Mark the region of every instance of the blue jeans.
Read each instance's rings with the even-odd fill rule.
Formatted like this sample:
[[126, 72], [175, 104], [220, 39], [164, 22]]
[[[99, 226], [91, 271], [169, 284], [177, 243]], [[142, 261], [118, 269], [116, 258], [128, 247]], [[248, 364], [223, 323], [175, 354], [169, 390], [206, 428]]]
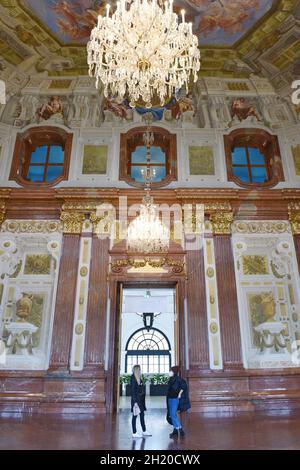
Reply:
[[179, 399], [177, 398], [169, 398], [168, 401], [169, 411], [173, 426], [174, 426], [174, 428], [178, 429], [182, 428], [181, 423], [177, 415], [177, 412], [179, 403]]

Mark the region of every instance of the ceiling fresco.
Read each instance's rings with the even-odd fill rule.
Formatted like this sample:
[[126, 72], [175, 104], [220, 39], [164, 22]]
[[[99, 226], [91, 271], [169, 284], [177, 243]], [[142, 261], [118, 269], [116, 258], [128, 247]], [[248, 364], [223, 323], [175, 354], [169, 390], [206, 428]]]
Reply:
[[[232, 46], [257, 24], [276, 4], [276, 0], [174, 0], [174, 10], [179, 13], [183, 7], [186, 11], [187, 21], [193, 21], [194, 31], [199, 37], [201, 46]], [[107, 0], [20, 0], [20, 4], [24, 6], [27, 11], [32, 14], [63, 44], [83, 44], [88, 41], [91, 30], [95, 24], [98, 14], [103, 14]]]
[[[174, 0], [175, 10], [179, 13], [182, 8], [186, 10], [187, 21], [193, 21], [194, 31], [200, 37], [201, 65], [200, 76], [209, 77], [225, 77], [244, 78], [254, 74], [268, 78], [277, 90], [290, 85], [293, 77], [299, 78], [300, 48], [300, 0]], [[87, 67], [86, 46], [91, 30], [96, 22], [98, 14], [103, 12], [107, 0], [0, 0], [0, 78], [9, 76], [17, 71], [24, 79], [31, 74], [42, 73], [52, 76], [86, 76], [88, 71]], [[109, 0], [110, 4], [116, 0]]]

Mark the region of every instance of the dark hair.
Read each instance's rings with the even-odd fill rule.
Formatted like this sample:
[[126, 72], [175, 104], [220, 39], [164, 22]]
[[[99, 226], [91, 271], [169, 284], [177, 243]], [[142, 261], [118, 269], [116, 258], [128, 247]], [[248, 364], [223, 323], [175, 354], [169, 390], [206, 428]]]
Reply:
[[173, 375], [178, 375], [180, 373], [180, 369], [179, 366], [172, 366], [170, 370], [175, 374]]

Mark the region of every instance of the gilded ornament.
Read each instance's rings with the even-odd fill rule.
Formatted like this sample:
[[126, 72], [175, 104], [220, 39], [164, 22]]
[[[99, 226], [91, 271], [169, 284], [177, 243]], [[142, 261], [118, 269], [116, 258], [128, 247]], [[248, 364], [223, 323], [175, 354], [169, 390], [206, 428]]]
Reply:
[[99, 226], [102, 221], [106, 218], [108, 214], [106, 213], [101, 216], [98, 216], [96, 212], [92, 212], [90, 215], [90, 221], [92, 222], [93, 226], [93, 231], [95, 234], [99, 234]]
[[212, 228], [214, 236], [215, 235], [230, 235], [231, 233], [231, 226], [233, 222], [233, 215], [232, 211], [220, 211], [216, 212], [213, 212], [210, 216], [210, 220], [212, 224]]
[[80, 274], [82, 277], [86, 277], [88, 273], [88, 268], [86, 267], [82, 267], [80, 270]]
[[290, 224], [285, 221], [238, 221], [232, 224], [232, 233], [252, 234], [257, 233], [267, 234], [274, 233], [278, 234], [285, 233], [290, 233]]
[[210, 324], [210, 331], [212, 334], [216, 334], [218, 331], [218, 327], [217, 323], [214, 322]]
[[61, 233], [62, 231], [62, 225], [60, 221], [49, 221], [45, 220], [41, 221], [33, 220], [7, 220], [3, 223], [2, 230], [3, 231], [14, 233], [52, 233], [56, 232]]
[[290, 203], [288, 207], [288, 212], [293, 234], [296, 235], [300, 235], [300, 203]]
[[148, 265], [153, 268], [171, 267], [174, 273], [179, 274], [184, 271], [184, 262], [179, 260], [175, 260], [170, 258], [163, 258], [158, 260], [150, 259], [152, 258], [147, 258], [135, 260], [131, 258], [125, 258], [114, 261], [111, 265], [112, 272], [117, 273], [122, 272], [123, 268], [133, 268], [137, 269], [142, 268]]
[[243, 256], [243, 269], [244, 275], [267, 275], [269, 272], [268, 264], [268, 260], [267, 256], [251, 255], [246, 255], [248, 256]]
[[209, 267], [206, 272], [207, 276], [210, 278], [214, 277], [215, 272], [213, 268], [211, 267]]
[[273, 275], [278, 279], [282, 279], [285, 278], [285, 274], [280, 274], [277, 269], [276, 265], [272, 259], [270, 263], [270, 264]]
[[31, 312], [33, 303], [33, 295], [31, 294], [26, 293], [22, 293], [22, 297], [16, 302], [16, 314], [20, 319], [19, 321], [25, 322]]
[[82, 323], [78, 323], [75, 328], [75, 332], [77, 335], [81, 335], [83, 333], [84, 329], [83, 325]]
[[63, 224], [63, 232], [69, 234], [81, 234], [83, 225], [85, 218], [85, 214], [80, 212], [67, 212], [63, 210], [61, 214], [60, 218]]
[[211, 305], [215, 304], [215, 296], [211, 294], [210, 297], [210, 304], [213, 304]]
[[36, 255], [27, 255], [25, 261], [24, 274], [27, 275], [49, 275], [51, 272], [51, 255], [38, 254]]
[[0, 227], [3, 223], [5, 218], [6, 208], [5, 202], [0, 200]]

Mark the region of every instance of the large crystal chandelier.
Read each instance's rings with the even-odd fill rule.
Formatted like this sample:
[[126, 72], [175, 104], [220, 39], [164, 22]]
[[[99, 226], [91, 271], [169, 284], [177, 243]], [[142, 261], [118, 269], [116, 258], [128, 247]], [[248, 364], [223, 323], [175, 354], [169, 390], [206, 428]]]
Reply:
[[178, 91], [185, 85], [187, 90], [191, 73], [195, 82], [200, 68], [200, 55], [197, 36], [192, 33], [192, 23], [185, 22], [185, 13], [182, 9], [182, 22], [179, 23], [177, 14], [173, 12], [173, 0], [164, 1], [164, 6], [156, 0], [122, 0], [117, 2], [116, 11], [110, 16], [110, 5], [107, 5], [106, 16], [99, 16], [97, 26], [92, 30], [91, 37], [87, 47], [89, 71], [90, 76], [96, 77], [96, 87], [99, 88], [101, 81], [104, 86], [104, 95], [113, 97], [120, 102], [128, 96], [132, 107], [141, 99], [147, 107], [151, 107], [151, 101], [158, 96], [162, 105], [167, 98]]
[[145, 181], [145, 186], [146, 194], [143, 199], [140, 209], [140, 215], [129, 224], [127, 236], [127, 247], [129, 251], [145, 253], [156, 253], [167, 252], [168, 250], [170, 238], [170, 231], [161, 221], [157, 213], [157, 209], [150, 194], [152, 180], [156, 173], [150, 168], [151, 156], [151, 146], [154, 141], [154, 137], [148, 126], [146, 133], [144, 135], [144, 142], [147, 148], [146, 159], [147, 157], [146, 169], [143, 173]]

